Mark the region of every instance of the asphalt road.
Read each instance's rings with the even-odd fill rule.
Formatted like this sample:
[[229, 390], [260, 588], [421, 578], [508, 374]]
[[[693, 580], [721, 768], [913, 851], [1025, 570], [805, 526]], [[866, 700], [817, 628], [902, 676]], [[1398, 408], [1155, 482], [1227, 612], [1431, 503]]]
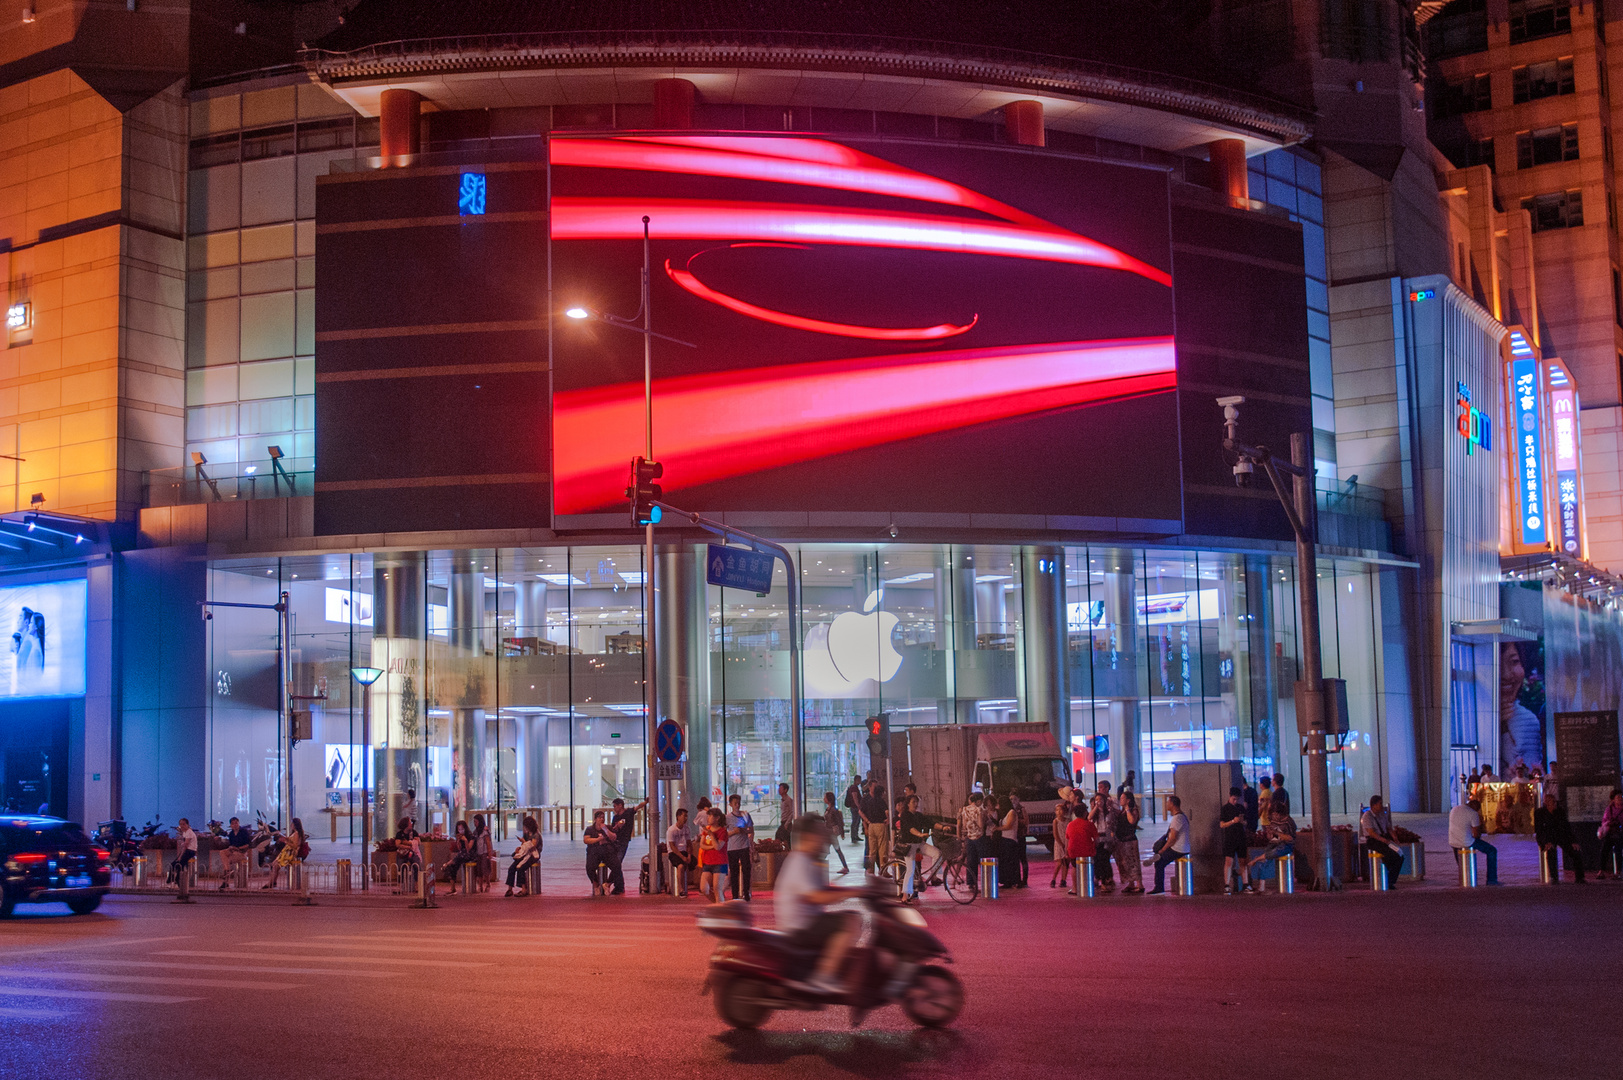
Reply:
[[[1623, 888], [1615, 884], [1281, 897], [1111, 898], [1085, 902], [1048, 890], [1045, 873], [1034, 889], [964, 908], [927, 899], [923, 913], [954, 949], [969, 1001], [959, 1024], [946, 1034], [918, 1033], [895, 1007], [877, 1012], [853, 1032], [845, 1009], [778, 1015], [758, 1034], [730, 1033], [700, 990], [710, 943], [693, 926], [698, 899], [442, 897], [437, 911], [409, 910], [403, 901], [292, 907], [285, 896], [204, 897], [190, 907], [151, 897], [113, 897], [88, 918], [41, 906], [0, 925], [0, 1078], [430, 1077], [878, 1077], [1213, 1077], [1254, 1073], [1278, 1077], [1503, 1076], [1619, 1077], [1623, 1032], [1617, 1013]], [[769, 922], [769, 897], [754, 902]]]

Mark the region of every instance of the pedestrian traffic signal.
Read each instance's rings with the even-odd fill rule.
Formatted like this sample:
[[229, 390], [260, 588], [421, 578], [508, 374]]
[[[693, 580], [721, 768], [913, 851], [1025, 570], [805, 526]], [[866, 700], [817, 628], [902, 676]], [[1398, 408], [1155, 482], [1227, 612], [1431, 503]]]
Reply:
[[890, 751], [889, 714], [882, 713], [875, 716], [869, 717], [866, 722], [867, 732], [867, 745], [871, 758], [889, 758]]
[[630, 483], [624, 492], [631, 505], [632, 523], [638, 527], [658, 523], [662, 515], [661, 508], [655, 503], [662, 496], [662, 488], [654, 482], [662, 476], [663, 468], [661, 463], [640, 457], [632, 458]]

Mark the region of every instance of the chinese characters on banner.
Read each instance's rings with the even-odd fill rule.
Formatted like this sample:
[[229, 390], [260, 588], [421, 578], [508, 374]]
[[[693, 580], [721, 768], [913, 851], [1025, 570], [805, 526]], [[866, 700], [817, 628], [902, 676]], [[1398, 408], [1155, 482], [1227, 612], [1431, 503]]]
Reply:
[[1540, 404], [1541, 391], [1538, 360], [1529, 357], [1514, 359], [1510, 364], [1511, 408], [1515, 431], [1518, 480], [1518, 520], [1522, 544], [1540, 547], [1548, 542], [1548, 530], [1545, 518], [1545, 479]]
[[1581, 504], [1579, 403], [1569, 375], [1560, 363], [1550, 363], [1549, 368], [1550, 390], [1550, 421], [1554, 442], [1554, 461], [1559, 528], [1558, 544], [1563, 552], [1578, 557], [1583, 556], [1582, 517]]

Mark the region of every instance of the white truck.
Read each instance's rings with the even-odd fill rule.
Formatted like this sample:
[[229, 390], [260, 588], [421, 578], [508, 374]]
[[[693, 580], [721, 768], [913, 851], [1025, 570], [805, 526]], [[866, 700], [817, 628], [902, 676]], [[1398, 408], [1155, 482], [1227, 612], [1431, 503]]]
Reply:
[[917, 787], [923, 813], [940, 820], [953, 821], [973, 790], [992, 796], [1016, 795], [1026, 807], [1030, 823], [1030, 836], [1052, 849], [1052, 824], [1060, 787], [1072, 784], [1068, 764], [1047, 724], [1029, 723], [916, 726], [892, 733], [893, 762], [899, 785], [907, 775]]

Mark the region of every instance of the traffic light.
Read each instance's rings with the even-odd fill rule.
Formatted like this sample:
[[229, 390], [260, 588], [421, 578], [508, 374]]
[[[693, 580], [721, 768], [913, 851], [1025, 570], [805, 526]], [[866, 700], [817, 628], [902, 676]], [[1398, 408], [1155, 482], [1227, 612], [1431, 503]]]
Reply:
[[654, 482], [663, 475], [663, 467], [661, 463], [640, 457], [632, 458], [630, 483], [624, 492], [631, 505], [632, 524], [642, 526], [658, 523], [662, 516], [661, 508], [654, 503], [662, 496], [662, 488]]
[[890, 752], [889, 713], [882, 713], [868, 718], [866, 722], [867, 732], [867, 745], [871, 758], [889, 758]]

